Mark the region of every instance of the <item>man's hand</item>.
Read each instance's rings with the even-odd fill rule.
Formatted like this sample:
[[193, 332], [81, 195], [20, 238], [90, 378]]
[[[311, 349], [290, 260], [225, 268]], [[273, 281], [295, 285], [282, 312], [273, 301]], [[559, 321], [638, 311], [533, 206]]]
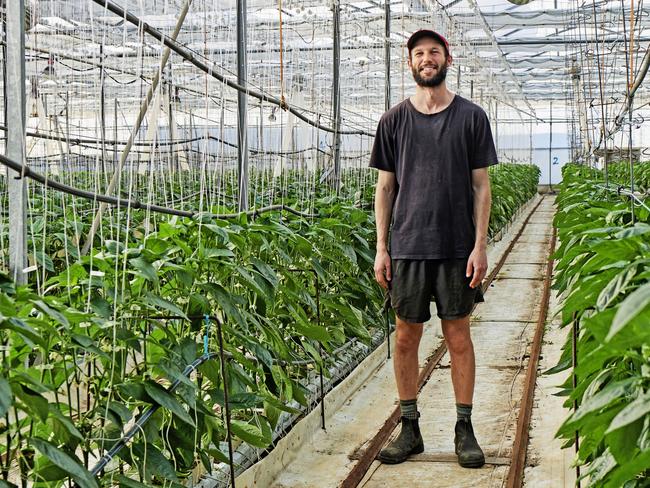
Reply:
[[468, 259], [466, 271], [466, 277], [473, 276], [469, 286], [475, 288], [480, 285], [486, 274], [488, 265], [486, 249], [475, 247]]
[[388, 287], [388, 282], [392, 280], [391, 269], [391, 260], [389, 255], [387, 251], [383, 250], [384, 251], [377, 251], [375, 259], [374, 268], [375, 278], [376, 280], [382, 288], [387, 289]]

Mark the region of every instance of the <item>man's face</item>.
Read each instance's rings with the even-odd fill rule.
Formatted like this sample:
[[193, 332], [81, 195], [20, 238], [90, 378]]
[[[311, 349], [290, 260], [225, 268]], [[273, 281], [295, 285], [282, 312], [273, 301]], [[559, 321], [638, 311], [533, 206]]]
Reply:
[[415, 81], [419, 86], [426, 87], [436, 87], [443, 83], [446, 77], [448, 66], [451, 64], [452, 58], [446, 55], [445, 47], [436, 40], [432, 38], [425, 37], [417, 42], [411, 51], [409, 59], [409, 64]]

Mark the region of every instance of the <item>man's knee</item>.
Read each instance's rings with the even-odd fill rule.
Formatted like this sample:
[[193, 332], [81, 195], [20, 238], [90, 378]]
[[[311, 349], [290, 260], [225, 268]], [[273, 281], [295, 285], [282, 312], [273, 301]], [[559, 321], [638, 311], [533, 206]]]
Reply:
[[398, 319], [396, 331], [396, 340], [395, 347], [401, 350], [410, 351], [418, 348], [422, 333], [423, 328], [422, 324], [406, 323]]
[[463, 322], [457, 323], [453, 323], [456, 321], [444, 321], [447, 323], [443, 323], [443, 332], [448, 349], [451, 355], [461, 354], [461, 355], [473, 349], [473, 346], [469, 329], [469, 325]]

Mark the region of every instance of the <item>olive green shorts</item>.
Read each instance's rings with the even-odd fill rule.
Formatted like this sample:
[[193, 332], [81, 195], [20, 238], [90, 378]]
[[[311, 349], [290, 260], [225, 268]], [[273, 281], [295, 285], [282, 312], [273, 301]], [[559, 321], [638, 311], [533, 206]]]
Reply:
[[452, 320], [462, 318], [469, 315], [475, 303], [483, 302], [484, 300], [480, 286], [474, 289], [470, 288], [471, 277], [466, 277], [467, 258], [461, 259], [435, 260], [422, 260], [396, 259], [392, 260], [392, 276], [390, 290], [391, 304], [397, 316], [406, 322], [421, 323], [428, 321], [431, 317], [430, 310], [430, 302], [435, 300], [438, 318], [445, 320]]

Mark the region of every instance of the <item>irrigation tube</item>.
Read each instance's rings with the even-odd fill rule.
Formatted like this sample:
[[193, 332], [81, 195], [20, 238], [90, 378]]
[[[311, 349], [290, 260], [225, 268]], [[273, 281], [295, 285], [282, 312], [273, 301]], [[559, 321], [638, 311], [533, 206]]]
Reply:
[[119, 198], [87, 191], [52, 180], [39, 173], [32, 171], [28, 166], [20, 164], [0, 154], [0, 163], [10, 168], [24, 176], [44, 185], [71, 195], [87, 199], [93, 201], [97, 201], [117, 206], [146, 210], [154, 212], [191, 218], [204, 217], [215, 219], [229, 219], [238, 218], [244, 215], [255, 217], [263, 213], [274, 211], [284, 211], [305, 218], [316, 218], [322, 215], [304, 213], [285, 205], [272, 205], [249, 211], [230, 214], [215, 214], [204, 212], [196, 212], [180, 210], [152, 204], [146, 204], [139, 201]]
[[[140, 432], [143, 426], [160, 407], [160, 405], [152, 405], [145, 411], [131, 428], [107, 453], [103, 455], [90, 472], [93, 476], [97, 476], [115, 456], [138, 432]], [[202, 355], [184, 369], [183, 376], [187, 377], [202, 364], [209, 360], [219, 357], [219, 353], [214, 352]], [[173, 393], [180, 384], [181, 380], [177, 378], [167, 390], [168, 393]]]
[[343, 135], [366, 135], [370, 137], [375, 137], [374, 133], [363, 130], [356, 130], [340, 131], [323, 125], [310, 119], [278, 98], [251, 89], [240, 85], [215, 72], [214, 68], [196, 58], [194, 54], [182, 45], [165, 35], [136, 16], [109, 0], [93, 0], [93, 2], [105, 8], [134, 25], [164, 44], [187, 61], [214, 78], [230, 87], [260, 100], [274, 104], [292, 113], [301, 120], [312, 126], [327, 132]]

